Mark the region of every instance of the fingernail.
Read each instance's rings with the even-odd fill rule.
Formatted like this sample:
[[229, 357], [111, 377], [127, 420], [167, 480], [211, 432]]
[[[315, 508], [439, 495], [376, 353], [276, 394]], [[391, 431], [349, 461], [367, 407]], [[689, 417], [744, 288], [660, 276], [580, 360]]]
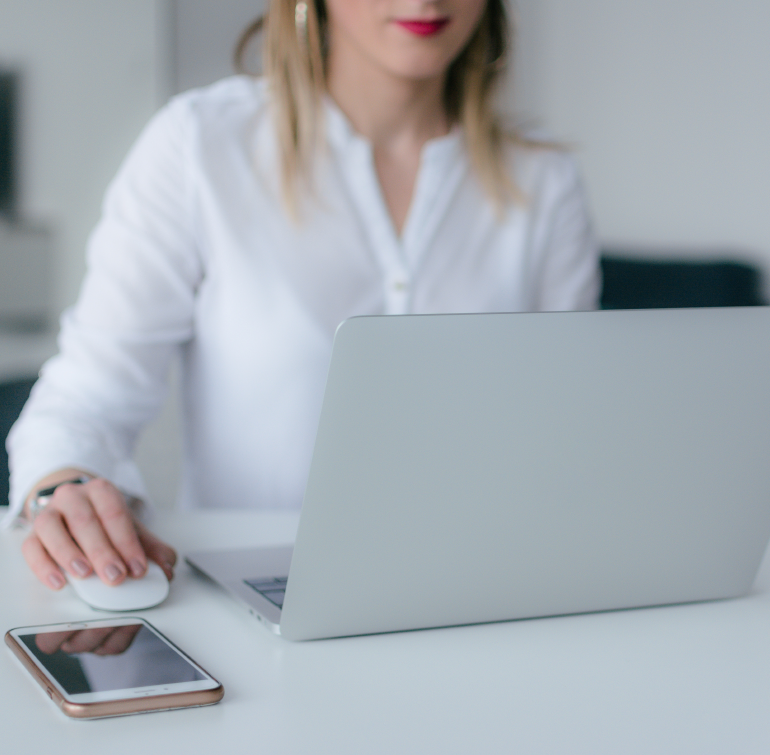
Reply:
[[133, 559], [130, 563], [130, 568], [133, 576], [137, 578], [143, 576], [145, 571], [145, 567], [143, 563], [137, 559]]
[[88, 576], [91, 570], [89, 564], [82, 559], [76, 559], [72, 561], [71, 566], [74, 572], [80, 577], [84, 577]]
[[57, 572], [52, 572], [47, 578], [49, 585], [55, 589], [61, 589], [64, 585], [65, 581], [61, 574]]
[[115, 582], [121, 575], [122, 577], [123, 571], [115, 564], [111, 563], [106, 566], [105, 570], [105, 574], [110, 582]]

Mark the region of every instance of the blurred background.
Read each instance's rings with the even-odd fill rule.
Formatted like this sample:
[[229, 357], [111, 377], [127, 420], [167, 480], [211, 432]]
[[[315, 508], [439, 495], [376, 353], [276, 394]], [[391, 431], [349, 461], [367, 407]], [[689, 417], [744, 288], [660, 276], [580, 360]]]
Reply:
[[[518, 31], [515, 69], [504, 89], [501, 106], [519, 123], [546, 128], [551, 135], [572, 145], [584, 171], [602, 246], [611, 257], [645, 261], [736, 261], [758, 271], [756, 296], [767, 298], [770, 261], [770, 46], [770, 2], [757, 0], [519, 0], [515, 4]], [[0, 0], [0, 382], [16, 386], [0, 400], [7, 413], [22, 397], [44, 359], [54, 352], [57, 315], [75, 300], [84, 270], [84, 249], [106, 186], [147, 119], [174, 93], [211, 82], [232, 72], [232, 48], [241, 29], [262, 11], [262, 0]], [[142, 440], [137, 454], [153, 497], [161, 505], [173, 504], [179, 455], [174, 399]]]

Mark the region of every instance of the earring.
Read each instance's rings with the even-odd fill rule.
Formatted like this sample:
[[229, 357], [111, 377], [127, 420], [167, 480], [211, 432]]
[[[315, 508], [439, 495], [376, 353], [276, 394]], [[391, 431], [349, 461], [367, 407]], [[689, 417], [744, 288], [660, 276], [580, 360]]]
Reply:
[[298, 38], [302, 44], [307, 45], [307, 18], [308, 8], [307, 3], [303, 0], [299, 0], [295, 6], [295, 27]]

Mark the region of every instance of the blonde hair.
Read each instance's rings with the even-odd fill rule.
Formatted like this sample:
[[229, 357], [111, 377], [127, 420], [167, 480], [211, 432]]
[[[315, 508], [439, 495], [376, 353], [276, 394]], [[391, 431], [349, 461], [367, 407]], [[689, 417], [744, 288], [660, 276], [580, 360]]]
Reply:
[[[312, 170], [322, 137], [321, 110], [322, 97], [326, 89], [325, 66], [327, 16], [323, 0], [306, 0], [305, 33], [297, 29], [294, 0], [271, 0], [268, 14], [252, 23], [242, 34], [235, 51], [236, 69], [246, 73], [245, 54], [253, 38], [265, 27], [264, 70], [270, 85], [278, 136], [283, 199], [290, 211], [297, 216], [298, 182], [311, 186]], [[444, 103], [449, 121], [462, 127], [471, 163], [483, 188], [498, 209], [521, 196], [508, 171], [504, 152], [506, 145], [521, 141], [517, 135], [505, 130], [493, 104], [496, 88], [506, 65], [511, 45], [511, 29], [504, 0], [489, 0], [476, 30], [467, 45], [450, 66], [445, 82]]]

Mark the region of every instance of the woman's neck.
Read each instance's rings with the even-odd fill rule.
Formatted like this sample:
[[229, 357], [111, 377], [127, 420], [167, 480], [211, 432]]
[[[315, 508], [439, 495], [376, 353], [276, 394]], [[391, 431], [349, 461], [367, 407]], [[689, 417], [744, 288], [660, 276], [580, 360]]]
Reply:
[[328, 62], [328, 72], [327, 85], [331, 96], [352, 124], [355, 130], [372, 143], [374, 147], [387, 147], [394, 142], [407, 138], [414, 141], [424, 142], [448, 133], [449, 126], [443, 103], [443, 79], [411, 80], [394, 76], [373, 66], [335, 64], [335, 59], [332, 55]]
[[331, 54], [328, 61], [327, 87], [331, 96], [351, 123], [354, 129], [372, 144], [376, 169], [383, 195], [397, 233], [401, 233], [407, 216], [419, 166], [422, 148], [428, 140], [448, 134], [449, 125], [443, 103], [444, 77], [416, 80], [395, 76], [383, 70], [361, 55], [352, 60], [344, 54]]

